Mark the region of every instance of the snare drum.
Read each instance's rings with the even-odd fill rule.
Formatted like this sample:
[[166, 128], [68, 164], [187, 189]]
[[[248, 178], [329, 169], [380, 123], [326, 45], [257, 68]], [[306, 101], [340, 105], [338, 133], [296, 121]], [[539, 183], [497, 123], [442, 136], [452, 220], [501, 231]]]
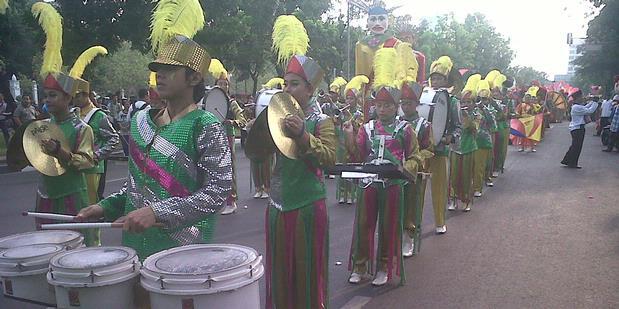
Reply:
[[427, 87], [424, 88], [420, 98], [420, 103], [417, 107], [417, 110], [420, 116], [431, 122], [434, 140], [434, 145], [438, 145], [446, 131], [449, 119], [449, 99], [450, 101], [449, 93], [444, 89], [435, 89]]
[[260, 308], [259, 280], [263, 274], [262, 256], [252, 249], [244, 246], [233, 245], [198, 244], [174, 248], [154, 254], [147, 258], [141, 271], [141, 285], [150, 293], [151, 309], [186, 308]]
[[56, 244], [36, 244], [31, 245], [15, 247], [0, 251], [0, 276], [2, 279], [4, 290], [4, 295], [10, 298], [40, 304], [47, 306], [56, 306], [56, 299], [53, 286], [49, 285], [46, 279], [50, 261], [53, 256], [65, 251], [65, 246]]
[[117, 246], [119, 247], [98, 247], [82, 248], [59, 254], [52, 258], [46, 280], [55, 287], [56, 301], [59, 308], [89, 308], [98, 309], [121, 308], [134, 308], [134, 288], [139, 277], [140, 264], [136, 251], [130, 248]]
[[215, 86], [216, 87], [207, 87], [205, 91], [205, 95], [202, 101], [201, 108], [211, 113], [222, 122], [227, 118], [230, 102], [229, 98], [225, 92], [219, 87]]
[[77, 248], [83, 246], [84, 237], [78, 232], [67, 230], [48, 230], [46, 231], [40, 231], [30, 232], [12, 235], [0, 238], [0, 249], [4, 249], [27, 245], [40, 244], [56, 244], [64, 246], [68, 250]]

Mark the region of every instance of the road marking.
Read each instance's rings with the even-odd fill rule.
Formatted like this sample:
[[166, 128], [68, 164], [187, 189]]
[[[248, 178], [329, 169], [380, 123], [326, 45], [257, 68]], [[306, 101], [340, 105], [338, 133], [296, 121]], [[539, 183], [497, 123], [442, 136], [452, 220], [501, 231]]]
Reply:
[[343, 307], [342, 305], [341, 309], [360, 309], [364, 306], [372, 299], [371, 297], [359, 296], [354, 296], [354, 297], [350, 299]]

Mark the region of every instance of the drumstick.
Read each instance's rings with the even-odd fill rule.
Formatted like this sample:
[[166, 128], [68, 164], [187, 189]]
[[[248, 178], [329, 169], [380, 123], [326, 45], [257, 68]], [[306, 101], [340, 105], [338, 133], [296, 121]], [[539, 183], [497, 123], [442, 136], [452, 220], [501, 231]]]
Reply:
[[22, 211], [22, 216], [28, 216], [37, 218], [54, 220], [65, 221], [74, 221], [75, 217], [76, 216], [48, 213], [32, 212], [24, 211], [23, 213]]
[[[42, 224], [40, 229], [54, 230], [58, 229], [62, 230], [69, 229], [78, 229], [101, 228], [123, 228], [124, 223], [100, 222], [96, 223], [69, 223], [47, 224]], [[161, 223], [157, 223], [152, 227], [162, 227], [165, 226]]]

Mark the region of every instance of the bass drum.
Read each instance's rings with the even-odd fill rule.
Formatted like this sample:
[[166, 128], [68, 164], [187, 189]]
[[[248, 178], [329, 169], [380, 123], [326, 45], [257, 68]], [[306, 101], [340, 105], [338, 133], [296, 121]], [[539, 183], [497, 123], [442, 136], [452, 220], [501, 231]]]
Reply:
[[275, 94], [282, 92], [282, 90], [276, 89], [266, 90], [260, 93], [256, 101], [255, 114], [255, 119], [251, 128], [249, 128], [245, 145], [244, 150], [247, 157], [253, 160], [262, 160], [272, 155], [275, 151], [276, 147], [271, 137], [267, 119], [267, 108], [271, 100]]
[[280, 92], [282, 92], [282, 90], [278, 89], [274, 89], [270, 90], [266, 90], [260, 93], [257, 99], [256, 104], [255, 114], [256, 118], [267, 108], [272, 97], [276, 94]]
[[206, 87], [205, 94], [201, 104], [199, 103], [200, 108], [211, 113], [222, 122], [227, 119], [227, 117], [230, 105], [230, 100], [226, 93], [220, 88], [216, 86], [214, 87]]
[[444, 89], [439, 89], [425, 88], [422, 93], [420, 99], [420, 103], [417, 107], [417, 110], [420, 116], [431, 122], [434, 140], [434, 145], [438, 145], [446, 131], [449, 118], [449, 93]]

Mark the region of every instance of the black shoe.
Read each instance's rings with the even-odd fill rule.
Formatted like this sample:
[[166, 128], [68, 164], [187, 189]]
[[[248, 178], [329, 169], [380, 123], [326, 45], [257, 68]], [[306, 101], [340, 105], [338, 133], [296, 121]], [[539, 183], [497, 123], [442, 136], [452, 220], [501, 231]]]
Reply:
[[612, 149], [604, 149], [601, 151], [606, 152], [612, 152]]
[[567, 162], [563, 161], [559, 162], [563, 165], [569, 165]]
[[577, 165], [569, 165], [566, 167], [571, 168], [578, 169], [582, 169], [582, 167]]

